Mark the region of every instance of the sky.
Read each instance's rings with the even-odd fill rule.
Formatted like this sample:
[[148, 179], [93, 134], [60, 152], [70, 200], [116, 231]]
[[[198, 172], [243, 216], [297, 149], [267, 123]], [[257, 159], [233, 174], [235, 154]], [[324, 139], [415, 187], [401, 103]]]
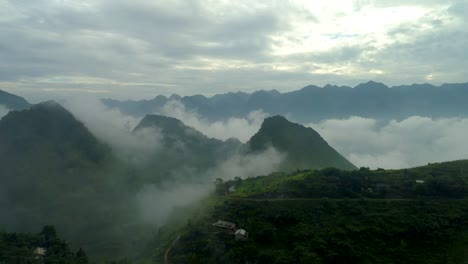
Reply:
[[51, 98], [61, 95], [90, 95], [101, 97], [140, 99], [175, 93], [183, 95], [201, 94], [210, 95], [232, 91], [278, 90], [284, 92], [298, 89], [310, 84], [319, 85], [331, 84], [352, 86], [370, 79], [392, 85], [430, 82], [435, 84], [465, 82], [468, 71], [468, 1], [410, 0], [339, 0], [317, 1], [298, 0], [238, 1], [204, 1], [82, 0], [0, 0], [0, 89], [24, 96], [29, 100]]

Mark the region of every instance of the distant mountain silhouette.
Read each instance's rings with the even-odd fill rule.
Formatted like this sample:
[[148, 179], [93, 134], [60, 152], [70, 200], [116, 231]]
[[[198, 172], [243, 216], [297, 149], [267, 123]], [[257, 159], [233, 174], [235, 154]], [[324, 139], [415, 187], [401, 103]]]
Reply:
[[418, 84], [398, 86], [390, 88], [381, 83], [370, 81], [352, 88], [347, 86], [337, 86], [327, 85], [322, 88], [311, 85], [295, 91], [285, 93], [281, 93], [275, 90], [269, 91], [258, 91], [250, 94], [241, 92], [221, 94], [208, 98], [201, 95], [186, 96], [182, 97], [175, 95], [168, 98], [160, 95], [151, 100], [135, 101], [120, 101], [109, 99], [102, 99], [103, 103], [111, 108], [118, 108], [123, 113], [136, 116], [143, 116], [150, 113], [159, 112], [166, 103], [171, 100], [180, 100], [189, 111], [197, 111], [204, 117], [212, 121], [244, 116], [253, 111], [260, 109], [272, 115], [288, 115], [292, 120], [305, 123], [334, 118], [348, 118], [352, 116], [360, 116], [369, 118], [388, 119], [402, 119], [415, 115], [433, 117], [468, 117], [468, 109], [466, 105], [468, 101], [468, 83], [456, 84], [444, 84], [440, 86], [436, 86], [429, 84]]
[[342, 169], [355, 169], [356, 167], [348, 161], [335, 150], [314, 130], [295, 123], [290, 122], [285, 118], [281, 116], [274, 116], [265, 119], [260, 129], [246, 144], [251, 152], [260, 152], [271, 146], [279, 151], [287, 154], [287, 159], [283, 167], [287, 170], [295, 169], [336, 167]]
[[0, 90], [0, 105], [2, 105], [11, 110], [21, 110], [30, 107], [30, 104], [23, 98], [7, 92]]

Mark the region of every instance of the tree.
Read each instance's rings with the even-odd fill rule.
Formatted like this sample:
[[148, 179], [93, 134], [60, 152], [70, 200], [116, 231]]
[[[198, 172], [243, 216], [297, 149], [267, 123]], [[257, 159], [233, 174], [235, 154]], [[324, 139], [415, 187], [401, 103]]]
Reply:
[[79, 264], [87, 264], [88, 262], [88, 258], [86, 254], [82, 248], [79, 248], [79, 249], [76, 254], [76, 263]]
[[223, 180], [221, 178], [217, 178], [214, 183], [215, 183], [215, 190], [217, 195], [223, 195], [226, 191], [225, 185]]
[[51, 225], [45, 225], [40, 233], [40, 234], [44, 240], [44, 245], [45, 247], [49, 247], [57, 238], [57, 233], [55, 227]]

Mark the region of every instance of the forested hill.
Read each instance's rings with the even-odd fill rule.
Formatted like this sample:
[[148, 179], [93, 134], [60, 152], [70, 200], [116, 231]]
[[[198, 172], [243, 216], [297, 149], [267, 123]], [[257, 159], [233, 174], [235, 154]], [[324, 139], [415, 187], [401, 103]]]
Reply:
[[109, 147], [101, 142], [80, 122], [69, 112], [55, 101], [49, 101], [32, 106], [30, 109], [10, 112], [0, 120], [0, 225], [3, 230], [22, 232], [31, 232], [45, 225], [54, 225], [73, 246], [83, 247], [93, 256], [110, 256], [108, 242], [112, 241], [113, 248], [118, 249], [119, 253], [112, 252], [113, 256], [126, 254], [125, 250], [132, 241], [123, 225], [134, 233], [136, 229], [130, 219], [135, 219], [135, 214], [129, 196], [132, 185], [123, 183], [127, 177], [125, 167], [115, 159]]
[[[455, 264], [468, 263], [468, 176], [462, 173], [468, 168], [468, 160], [428, 165], [412, 169], [398, 170], [371, 170], [364, 168], [353, 171], [343, 171], [332, 169], [299, 171], [291, 174], [274, 174], [255, 178], [241, 179], [217, 183], [216, 205], [205, 217], [193, 220], [179, 233], [180, 237], [172, 247], [169, 257], [171, 263], [300, 263], [333, 264], [337, 263], [388, 264], [398, 263]], [[219, 220], [223, 220], [237, 225], [233, 231], [211, 225]], [[234, 235], [235, 229], [245, 229], [247, 236]]]
[[468, 117], [468, 109], [465, 104], [468, 100], [468, 83], [454, 84], [444, 84], [440, 86], [436, 86], [429, 84], [418, 84], [389, 87], [381, 83], [371, 81], [353, 87], [328, 85], [321, 87], [312, 85], [291, 92], [281, 93], [275, 90], [246, 93], [241, 92], [221, 94], [210, 97], [206, 97], [202, 95], [184, 96], [174, 95], [170, 97], [159, 95], [153, 99], [137, 101], [120, 101], [104, 98], [103, 103], [112, 108], [120, 109], [123, 113], [138, 116], [159, 112], [166, 103], [171, 100], [180, 100], [189, 111], [198, 111], [202, 116], [211, 120], [222, 120], [237, 116], [245, 116], [252, 111], [260, 109], [272, 115], [286, 115], [296, 122], [315, 122], [327, 119], [347, 118], [353, 116], [382, 119], [402, 119], [412, 116], [426, 116], [438, 118], [443, 117]]
[[11, 264], [9, 263], [22, 264], [60, 263], [75, 264], [87, 264], [89, 261], [85, 251], [80, 248], [75, 252], [71, 249], [67, 242], [61, 239], [53, 226], [45, 226], [40, 233], [36, 234], [32, 233], [14, 233], [0, 232], [0, 263]]
[[331, 168], [320, 170], [303, 170], [288, 174], [284, 173], [275, 173], [271, 175], [245, 179], [241, 181], [232, 180], [224, 183], [225, 189], [236, 185], [237, 191], [232, 196], [243, 198], [319, 198], [327, 197], [332, 198], [394, 198], [398, 199], [413, 198], [468, 198], [468, 160], [429, 164], [425, 166], [408, 169], [394, 170], [386, 170], [382, 169], [372, 170], [363, 167], [358, 170], [348, 171]]
[[261, 126], [260, 130], [246, 143], [249, 151], [254, 152], [261, 152], [269, 147], [273, 147], [279, 151], [287, 154], [286, 159], [281, 170], [286, 171], [290, 171], [291, 169], [318, 168], [334, 167], [342, 169], [355, 169], [356, 167], [343, 157], [324, 140], [316, 131], [311, 128], [307, 128], [299, 124], [293, 123], [281, 116], [274, 116], [265, 119]]

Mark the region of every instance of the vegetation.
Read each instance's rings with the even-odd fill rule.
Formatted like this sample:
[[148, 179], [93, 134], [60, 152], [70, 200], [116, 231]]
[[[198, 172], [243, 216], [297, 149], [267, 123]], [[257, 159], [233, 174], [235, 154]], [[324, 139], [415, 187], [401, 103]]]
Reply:
[[31, 232], [49, 224], [53, 224], [74, 248], [83, 247], [89, 255], [96, 258], [107, 257], [133, 256], [138, 253], [139, 245], [149, 237], [148, 228], [140, 223], [134, 198], [139, 183], [132, 180], [133, 175], [129, 166], [120, 162], [112, 153], [110, 148], [103, 144], [90, 133], [83, 124], [79, 122], [67, 111], [57, 103], [49, 102], [33, 106], [30, 110], [12, 111], [0, 121], [0, 178], [2, 182], [0, 186], [0, 222], [4, 230], [20, 232]]
[[329, 167], [333, 167], [343, 169], [355, 169], [355, 166], [352, 164], [331, 147], [328, 144], [316, 131], [311, 128], [307, 128], [299, 124], [290, 122], [285, 118], [281, 116], [273, 116], [265, 119], [259, 131], [247, 142], [248, 150], [252, 152], [258, 152], [263, 151], [269, 147], [273, 147], [279, 151], [287, 154], [286, 159], [281, 168], [282, 171], [288, 171], [300, 168], [312, 168], [317, 169]]
[[[468, 260], [467, 241], [468, 200], [439, 201], [431, 200], [395, 200], [329, 199], [325, 198], [313, 200], [274, 200], [270, 201], [228, 200], [203, 221], [191, 224], [188, 231], [181, 237], [172, 250], [170, 263], [247, 263], [323, 263], [449, 263], [458, 264]], [[248, 241], [236, 241], [231, 233], [210, 226], [219, 219], [231, 221], [249, 232]]]
[[[467, 225], [467, 184], [468, 161], [459, 161], [436, 164], [405, 170], [370, 170], [366, 168], [350, 171], [351, 165], [335, 151], [314, 131], [292, 123], [281, 117], [270, 118], [249, 143], [250, 151], [259, 151], [271, 144], [289, 155], [288, 168], [311, 166], [340, 165], [343, 169], [300, 170], [293, 173], [276, 173], [266, 176], [244, 179], [237, 177], [231, 181], [216, 180], [216, 193], [198, 205], [178, 208], [167, 226], [159, 229], [155, 223], [142, 221], [137, 198], [142, 187], [149, 184], [154, 185], [172, 177], [174, 172], [183, 170], [188, 176], [183, 176], [184, 181], [199, 176], [197, 172], [209, 169], [240, 146], [239, 142], [210, 139], [177, 120], [158, 116], [147, 117], [135, 131], [156, 125], [165, 137], [160, 142], [164, 150], [149, 157], [149, 164], [134, 164], [116, 158], [110, 147], [102, 143], [66, 110], [55, 102], [46, 102], [22, 111], [12, 111], [0, 121], [0, 207], [0, 219], [3, 229], [16, 232], [31, 232], [45, 225], [54, 225], [71, 246], [55, 237], [55, 229], [47, 228], [39, 235], [1, 232], [0, 263], [35, 263], [34, 248], [46, 246], [51, 257], [49, 263], [83, 263], [87, 254], [95, 261], [112, 258], [121, 260], [113, 263], [160, 263], [168, 247], [181, 235], [170, 254], [171, 263], [336, 263], [411, 263], [426, 256], [430, 263], [457, 263], [466, 259]], [[234, 222], [249, 232], [249, 238], [244, 241], [235, 241], [232, 232], [215, 229], [210, 224], [220, 219]], [[71, 252], [81, 247], [86, 251]]]
[[13, 263], [18, 264], [29, 264], [33, 263], [42, 264], [57, 264], [61, 263], [74, 264], [88, 264], [88, 258], [84, 250], [80, 248], [76, 253], [72, 252], [68, 244], [63, 240], [59, 238], [53, 226], [44, 226], [42, 230], [39, 234], [21, 233], [12, 233], [0, 232], [0, 264], [7, 264]]
[[394, 170], [385, 170], [381, 169], [373, 170], [362, 168], [358, 170], [348, 171], [331, 168], [320, 170], [304, 170], [289, 174], [281, 173], [274, 173], [268, 176], [261, 176], [243, 180], [239, 178], [225, 182], [218, 186], [218, 189], [226, 190], [234, 185], [237, 190], [231, 194], [232, 197], [247, 198], [298, 198], [302, 197], [313, 198], [409, 198], [427, 197], [452, 198], [463, 198], [468, 196], [468, 161], [463, 160], [434, 164], [410, 169]]
[[[171, 263], [383, 263], [465, 263], [468, 259], [468, 199], [467, 177], [462, 172], [468, 167], [468, 161], [455, 161], [402, 170], [370, 170], [365, 168], [355, 171], [345, 171], [333, 169], [299, 171], [292, 174], [277, 173], [267, 176], [245, 179], [237, 178], [228, 182], [216, 181], [217, 192], [225, 201], [217, 206], [212, 213], [199, 221], [188, 224], [186, 230], [171, 250]], [[210, 224], [220, 220], [233, 222], [250, 233], [246, 241], [235, 240], [232, 232], [214, 227]], [[234, 185], [238, 189], [231, 193], [226, 190]]]

